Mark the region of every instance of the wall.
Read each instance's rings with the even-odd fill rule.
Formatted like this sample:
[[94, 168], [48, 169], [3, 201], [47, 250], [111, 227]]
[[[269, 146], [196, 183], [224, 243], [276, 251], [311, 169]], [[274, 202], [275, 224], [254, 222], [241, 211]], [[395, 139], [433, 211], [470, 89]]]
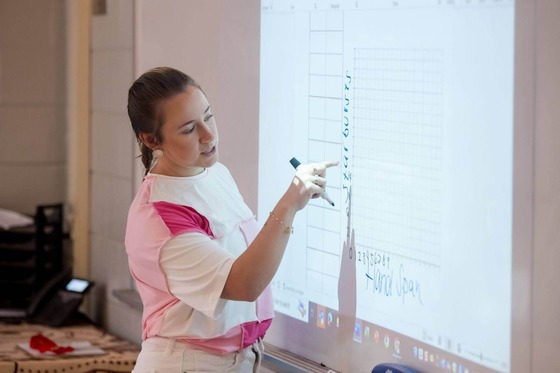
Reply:
[[124, 238], [128, 209], [133, 197], [135, 181], [133, 174], [136, 150], [134, 137], [126, 111], [128, 89], [134, 80], [133, 18], [134, 14], [134, 3], [130, 0], [108, 0], [105, 14], [93, 15], [91, 21], [91, 127], [90, 134], [91, 158], [90, 175], [91, 180], [90, 219], [90, 271], [92, 280], [96, 283], [91, 301], [91, 316], [114, 334], [139, 343], [141, 331], [141, 313], [116, 299], [113, 294], [114, 290], [132, 287], [124, 244]]
[[65, 17], [63, 1], [55, 0], [36, 1], [28, 0], [1, 0], [0, 6], [0, 207], [31, 214], [35, 212], [35, 205], [40, 204], [65, 202], [66, 184], [65, 64]]
[[532, 343], [532, 372], [560, 372], [560, 323], [558, 319], [560, 312], [560, 290], [558, 286], [557, 268], [560, 261], [560, 169], [558, 165], [560, 158], [560, 36], [560, 2], [556, 0], [538, 0], [536, 4], [536, 45], [535, 72], [536, 76], [535, 97], [535, 157], [534, 240], [532, 298], [533, 302]]
[[194, 0], [190, 1], [170, 0], [163, 2], [155, 0], [139, 0], [138, 21], [139, 22], [137, 50], [139, 72], [161, 65], [173, 66], [190, 75], [200, 83], [208, 97], [217, 123], [220, 141], [220, 161], [230, 169], [246, 202], [253, 211], [257, 211], [257, 197], [256, 168], [258, 156], [259, 48], [260, 13], [258, 0], [235, 0], [221, 1]]

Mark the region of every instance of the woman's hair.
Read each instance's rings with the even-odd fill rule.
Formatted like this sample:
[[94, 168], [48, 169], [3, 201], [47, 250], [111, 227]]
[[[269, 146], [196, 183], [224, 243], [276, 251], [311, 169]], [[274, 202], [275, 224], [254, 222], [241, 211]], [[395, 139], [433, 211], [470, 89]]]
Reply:
[[131, 86], [128, 93], [128, 103], [127, 108], [130, 121], [140, 147], [142, 161], [147, 173], [150, 167], [152, 160], [152, 150], [141, 141], [140, 136], [142, 132], [151, 134], [157, 143], [161, 143], [161, 127], [165, 120], [161, 104], [165, 100], [185, 91], [190, 86], [194, 86], [202, 91], [201, 87], [194, 79], [180, 71], [169, 67], [156, 67], [142, 74]]

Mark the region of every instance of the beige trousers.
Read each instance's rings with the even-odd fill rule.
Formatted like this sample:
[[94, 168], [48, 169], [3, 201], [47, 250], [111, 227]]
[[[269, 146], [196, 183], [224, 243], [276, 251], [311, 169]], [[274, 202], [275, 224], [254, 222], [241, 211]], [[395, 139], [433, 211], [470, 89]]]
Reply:
[[224, 355], [219, 355], [204, 351], [193, 349], [183, 343], [167, 338], [154, 337], [146, 340], [142, 343], [142, 348], [132, 373], [160, 373], [215, 372], [240, 373], [254, 373], [258, 372], [260, 367], [264, 346], [261, 339], [257, 340], [254, 344], [242, 350]]

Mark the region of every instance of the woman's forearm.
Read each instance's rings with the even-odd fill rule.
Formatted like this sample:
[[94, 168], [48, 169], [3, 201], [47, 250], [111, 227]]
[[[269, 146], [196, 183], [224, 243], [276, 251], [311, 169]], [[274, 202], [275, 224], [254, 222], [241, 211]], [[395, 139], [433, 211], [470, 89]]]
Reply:
[[254, 301], [262, 292], [270, 282], [278, 269], [288, 243], [291, 233], [286, 227], [291, 227], [297, 210], [281, 199], [272, 211], [274, 215], [270, 215], [259, 233], [243, 254], [238, 257], [231, 269], [222, 294], [222, 298], [243, 301]]

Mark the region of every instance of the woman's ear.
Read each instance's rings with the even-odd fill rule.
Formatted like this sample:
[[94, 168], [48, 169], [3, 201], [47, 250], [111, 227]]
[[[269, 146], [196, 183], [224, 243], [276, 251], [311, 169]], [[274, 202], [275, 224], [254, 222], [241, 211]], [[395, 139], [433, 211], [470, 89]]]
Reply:
[[142, 143], [149, 148], [153, 150], [157, 149], [159, 145], [159, 143], [154, 135], [150, 133], [144, 132], [140, 132], [139, 134], [139, 138]]

